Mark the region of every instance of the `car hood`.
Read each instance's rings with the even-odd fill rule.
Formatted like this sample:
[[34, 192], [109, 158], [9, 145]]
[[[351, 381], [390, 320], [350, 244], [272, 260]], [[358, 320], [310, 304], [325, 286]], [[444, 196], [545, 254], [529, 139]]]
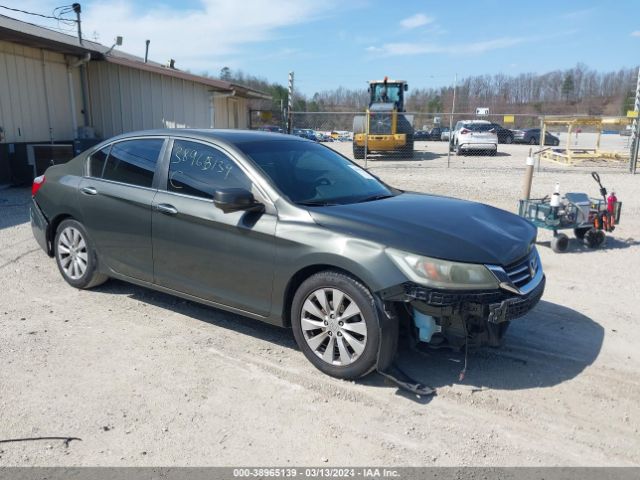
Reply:
[[360, 203], [309, 208], [309, 212], [318, 224], [330, 229], [346, 233], [394, 248], [436, 258], [471, 263], [508, 265], [525, 256], [536, 237], [536, 228], [529, 222], [509, 212], [479, 203], [439, 196], [415, 193], [403, 193], [392, 198]]

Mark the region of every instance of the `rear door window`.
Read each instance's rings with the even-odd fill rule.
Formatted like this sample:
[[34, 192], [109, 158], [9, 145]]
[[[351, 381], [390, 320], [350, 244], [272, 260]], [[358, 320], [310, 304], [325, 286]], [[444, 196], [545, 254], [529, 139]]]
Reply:
[[103, 174], [104, 168], [110, 151], [111, 145], [109, 145], [97, 151], [90, 155], [88, 167], [89, 169], [88, 175], [94, 177], [101, 178]]
[[111, 148], [104, 170], [102, 177], [105, 179], [129, 184], [144, 187], [151, 187], [159, 155], [163, 145], [164, 139], [135, 139], [114, 143]]
[[216, 190], [224, 188], [242, 188], [250, 191], [252, 184], [250, 180], [232, 159], [223, 152], [212, 146], [196, 142], [181, 140], [174, 140], [170, 161], [167, 184], [167, 191], [211, 199]]

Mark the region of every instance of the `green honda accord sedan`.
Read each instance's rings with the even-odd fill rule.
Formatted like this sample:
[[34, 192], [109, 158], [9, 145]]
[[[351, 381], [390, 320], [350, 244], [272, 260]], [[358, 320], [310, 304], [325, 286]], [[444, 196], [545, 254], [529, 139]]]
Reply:
[[291, 329], [306, 359], [327, 374], [351, 380], [387, 367], [394, 358], [400, 326], [419, 344], [458, 349], [471, 346], [500, 346], [509, 322], [532, 309], [543, 294], [545, 278], [535, 245], [536, 228], [520, 217], [486, 205], [439, 196], [408, 192], [394, 188], [328, 147], [294, 136], [252, 131], [168, 129], [130, 133], [107, 140], [62, 165], [53, 166], [34, 181], [30, 220], [36, 241], [56, 261], [63, 279], [75, 288], [89, 289], [113, 277]]

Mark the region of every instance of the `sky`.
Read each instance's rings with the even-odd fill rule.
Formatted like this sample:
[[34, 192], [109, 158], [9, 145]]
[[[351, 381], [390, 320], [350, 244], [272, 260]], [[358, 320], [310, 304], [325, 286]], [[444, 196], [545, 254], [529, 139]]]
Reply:
[[[83, 35], [109, 46], [119, 34], [124, 40], [120, 50], [144, 57], [145, 39], [151, 40], [149, 58], [162, 63], [175, 58], [177, 68], [200, 74], [218, 75], [222, 67], [227, 67], [283, 84], [287, 83], [288, 72], [294, 71], [296, 90], [308, 95], [338, 87], [365, 88], [367, 80], [389, 77], [408, 81], [411, 88], [438, 87], [453, 84], [454, 77], [500, 73], [515, 75], [525, 72], [541, 73], [573, 67], [580, 61], [597, 70], [607, 71], [640, 65], [640, 0], [575, 0], [524, 2], [497, 0], [420, 1], [328, 0], [94, 0], [81, 2]], [[0, 5], [48, 15], [57, 7], [66, 4], [61, 0], [0, 0]], [[76, 33], [73, 26], [0, 8], [0, 14]]]

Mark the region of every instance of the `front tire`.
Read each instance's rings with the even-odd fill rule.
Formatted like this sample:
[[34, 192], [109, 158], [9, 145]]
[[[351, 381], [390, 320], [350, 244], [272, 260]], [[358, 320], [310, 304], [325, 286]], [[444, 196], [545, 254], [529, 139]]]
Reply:
[[568, 236], [562, 233], [559, 233], [552, 238], [551, 243], [551, 247], [553, 251], [557, 253], [561, 253], [565, 252], [568, 248], [569, 244], [569, 240]]
[[96, 253], [83, 225], [77, 221], [70, 218], [61, 222], [57, 229], [54, 241], [55, 257], [60, 272], [65, 281], [75, 288], [88, 289], [104, 283], [109, 277], [97, 271], [97, 258]]
[[403, 158], [408, 158], [410, 159], [414, 157], [414, 142], [413, 137], [412, 139], [408, 139], [406, 144], [402, 147], [400, 151]]
[[530, 145], [537, 145], [539, 143], [537, 139], [534, 137], [533, 136], [530, 140]]
[[353, 155], [354, 159], [364, 159], [365, 155], [364, 147], [358, 147], [354, 142], [353, 147]]
[[317, 368], [326, 374], [334, 377], [353, 380], [368, 374], [375, 369], [378, 356], [382, 359], [393, 358], [397, 344], [397, 338], [392, 341], [381, 341], [381, 314], [371, 293], [361, 282], [346, 274], [334, 271], [323, 271], [313, 275], [303, 282], [295, 293], [291, 309], [291, 320], [295, 339], [306, 358]]

